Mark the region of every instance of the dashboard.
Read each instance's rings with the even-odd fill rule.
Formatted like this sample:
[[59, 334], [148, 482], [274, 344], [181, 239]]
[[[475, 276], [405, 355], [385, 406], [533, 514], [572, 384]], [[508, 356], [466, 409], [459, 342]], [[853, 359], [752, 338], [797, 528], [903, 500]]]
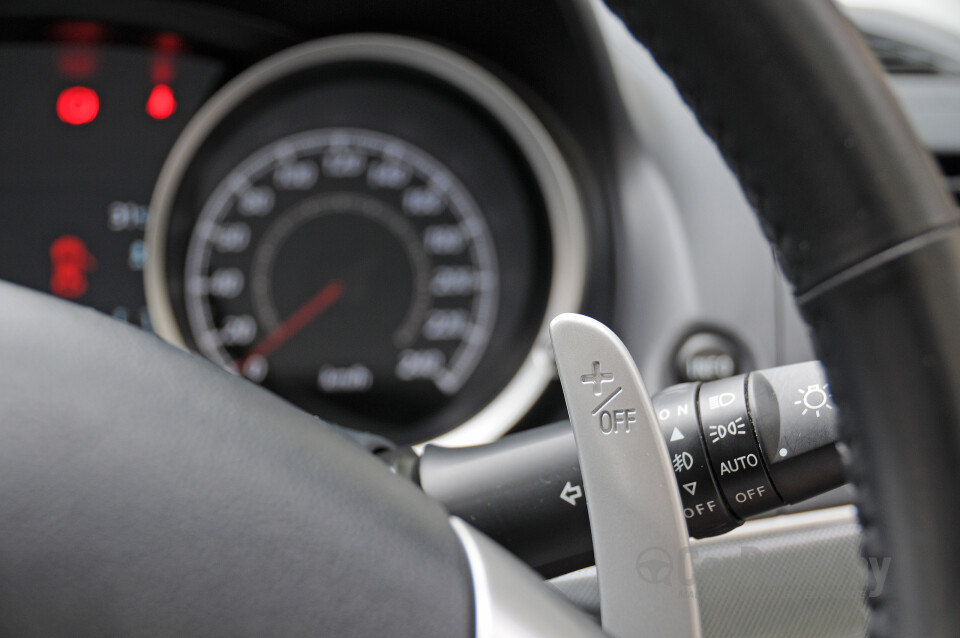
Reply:
[[[0, 149], [1, 277], [82, 304], [148, 330], [328, 420], [404, 443], [474, 444], [564, 416], [546, 333], [548, 319], [563, 311], [581, 311], [607, 321], [622, 333], [652, 388], [812, 358], [805, 330], [739, 188], [668, 82], [641, 49], [597, 3], [541, 2], [484, 7], [423, 1], [400, 10], [385, 3], [362, 9], [347, 3], [266, 8], [253, 3], [148, 3], [136, 10], [112, 1], [71, 9], [54, 2], [3, 10], [0, 77], [18, 96], [0, 105], [5, 143]], [[943, 31], [853, 3], [850, 9], [956, 190], [959, 167], [956, 40]]]
[[[738, 183], [662, 71], [599, 2], [52, 2], [0, 6], [0, 80], [16, 98], [0, 102], [0, 278], [55, 295], [140, 327], [323, 418], [403, 445], [489, 443], [506, 433], [566, 418], [546, 328], [552, 316], [567, 311], [587, 313], [614, 327], [631, 351], [651, 392], [687, 380], [701, 380], [816, 358], [784, 280]], [[960, 16], [950, 2], [847, 1], [844, 3], [960, 202]], [[705, 627], [709, 635], [733, 634], [722, 606], [734, 603], [729, 570], [703, 586]], [[844, 548], [817, 554], [825, 573], [856, 553], [856, 523], [840, 518]], [[859, 595], [843, 600], [852, 633], [861, 633], [866, 613]], [[771, 556], [789, 533], [799, 546], [807, 530], [768, 530]], [[793, 554], [798, 572], [777, 565], [766, 578], [802, 572], [810, 552]], [[856, 589], [860, 572], [842, 573]]]

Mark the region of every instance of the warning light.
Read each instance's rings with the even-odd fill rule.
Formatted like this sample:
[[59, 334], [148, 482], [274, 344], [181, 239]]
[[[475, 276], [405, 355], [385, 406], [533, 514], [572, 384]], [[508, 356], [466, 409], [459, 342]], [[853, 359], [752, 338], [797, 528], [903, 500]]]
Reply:
[[57, 50], [57, 67], [62, 76], [76, 80], [90, 77], [95, 74], [99, 63], [99, 44], [104, 41], [107, 35], [105, 27], [99, 23], [86, 21], [69, 21], [57, 23], [50, 28], [51, 39], [59, 43]]
[[153, 40], [154, 47], [158, 52], [173, 53], [177, 53], [183, 51], [185, 47], [183, 38], [178, 34], [171, 32], [161, 32], [156, 34]]
[[156, 84], [168, 84], [173, 81], [175, 74], [174, 61], [170, 55], [164, 54], [156, 57], [152, 60], [150, 73], [152, 82]]
[[88, 285], [86, 274], [78, 268], [71, 266], [62, 266], [54, 270], [51, 276], [51, 292], [60, 297], [67, 299], [75, 299], [80, 297], [86, 292]]
[[61, 91], [56, 104], [57, 115], [63, 122], [73, 125], [82, 125], [94, 121], [99, 111], [99, 98], [96, 92], [89, 88], [81, 86], [74, 86]]
[[53, 25], [51, 29], [50, 34], [54, 40], [73, 43], [94, 43], [103, 41], [106, 36], [106, 27], [100, 23], [89, 21], [65, 21]]
[[96, 52], [90, 47], [85, 45], [73, 46], [67, 48], [61, 52], [58, 58], [58, 68], [61, 75], [69, 79], [78, 80], [90, 77], [95, 73], [98, 65]]
[[149, 115], [155, 119], [160, 120], [167, 119], [175, 112], [177, 105], [172, 89], [168, 85], [162, 84], [157, 84], [152, 90], [146, 104], [146, 110]]
[[50, 285], [51, 292], [58, 296], [69, 299], [75, 299], [83, 295], [88, 289], [87, 273], [96, 266], [96, 261], [80, 238], [70, 235], [65, 235], [56, 239], [51, 245], [49, 253], [52, 265]]

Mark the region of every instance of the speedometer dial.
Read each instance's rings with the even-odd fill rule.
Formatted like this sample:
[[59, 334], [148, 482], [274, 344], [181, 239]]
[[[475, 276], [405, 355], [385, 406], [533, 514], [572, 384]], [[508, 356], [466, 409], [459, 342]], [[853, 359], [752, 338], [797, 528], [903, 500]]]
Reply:
[[[226, 175], [201, 211], [187, 251], [185, 271], [187, 317], [201, 353], [317, 412], [334, 403], [372, 419], [423, 419], [464, 385], [487, 347], [496, 316], [499, 285], [496, 252], [491, 234], [474, 198], [448, 168], [409, 142], [378, 132], [347, 127], [307, 131], [277, 141], [259, 150]], [[371, 395], [405, 397], [402, 404], [372, 400]]]
[[580, 307], [586, 272], [586, 226], [574, 182], [560, 152], [542, 124], [509, 88], [475, 63], [438, 46], [400, 37], [356, 35], [317, 41], [281, 53], [243, 73], [217, 93], [186, 128], [163, 168], [151, 205], [145, 278], [150, 315], [159, 334], [333, 422], [378, 433], [405, 444], [445, 437], [444, 443], [467, 444], [494, 440], [527, 413], [555, 377], [546, 328], [551, 317]]

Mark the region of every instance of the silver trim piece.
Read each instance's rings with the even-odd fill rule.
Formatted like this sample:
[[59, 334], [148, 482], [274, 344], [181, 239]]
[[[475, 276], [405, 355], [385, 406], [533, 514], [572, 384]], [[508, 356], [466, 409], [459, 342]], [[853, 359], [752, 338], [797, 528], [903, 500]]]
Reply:
[[475, 601], [475, 635], [479, 638], [543, 637], [548, 638], [587, 638], [604, 636], [603, 631], [555, 591], [547, 587], [531, 569], [501, 547], [457, 517], [450, 517], [449, 522], [461, 543], [471, 571]]
[[554, 315], [579, 309], [584, 293], [589, 255], [588, 230], [580, 198], [572, 174], [555, 142], [533, 112], [501, 81], [474, 62], [447, 49], [410, 38], [385, 35], [350, 35], [329, 38], [303, 44], [264, 60], [232, 80], [206, 103], [183, 131], [165, 162], [152, 197], [146, 237], [147, 253], [144, 276], [148, 308], [157, 334], [177, 346], [186, 347], [174, 314], [166, 278], [166, 241], [174, 198], [185, 173], [202, 144], [221, 121], [251, 95], [280, 78], [306, 69], [341, 62], [365, 62], [404, 66], [432, 76], [457, 88], [485, 109], [509, 133], [531, 167], [545, 201], [551, 233], [553, 268], [545, 313], [534, 344], [516, 373], [497, 397], [466, 422], [431, 442], [450, 447], [475, 445], [494, 441], [507, 431], [535, 404], [555, 374], [548, 336], [549, 321]]
[[598, 573], [603, 629], [617, 636], [701, 636], [687, 529], [670, 457], [649, 396], [632, 357], [617, 336], [599, 321], [580, 315], [564, 313], [553, 320], [550, 327], [559, 374], [577, 444]]

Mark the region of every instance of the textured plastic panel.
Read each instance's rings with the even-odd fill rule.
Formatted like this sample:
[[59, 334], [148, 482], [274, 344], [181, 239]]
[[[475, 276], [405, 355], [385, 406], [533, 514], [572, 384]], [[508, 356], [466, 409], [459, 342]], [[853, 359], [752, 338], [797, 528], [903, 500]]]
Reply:
[[[752, 522], [725, 536], [692, 542], [692, 555], [703, 634], [704, 638], [726, 638], [732, 636], [743, 638], [805, 638], [811, 636], [827, 638], [848, 638], [864, 636], [867, 628], [868, 612], [864, 594], [877, 593], [890, 566], [881, 559], [865, 560], [859, 553], [861, 533], [852, 508], [843, 507]], [[599, 602], [594, 567], [554, 579], [550, 583], [577, 605], [595, 615], [599, 613]], [[867, 586], [870, 575], [875, 582]]]

